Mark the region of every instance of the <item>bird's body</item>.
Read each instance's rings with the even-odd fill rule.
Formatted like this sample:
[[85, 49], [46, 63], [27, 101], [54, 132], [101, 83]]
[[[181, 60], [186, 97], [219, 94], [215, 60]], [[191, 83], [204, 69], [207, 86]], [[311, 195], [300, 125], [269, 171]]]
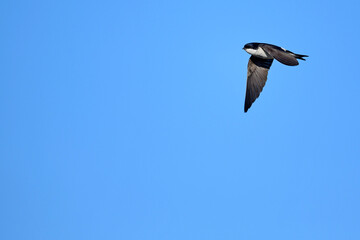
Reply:
[[283, 48], [271, 44], [261, 43], [247, 43], [243, 49], [247, 52], [252, 55], [249, 60], [248, 66], [247, 81], [247, 87], [245, 101], [244, 111], [246, 112], [250, 108], [252, 104], [260, 94], [266, 82], [267, 78], [268, 71], [271, 66], [274, 58], [275, 59], [284, 64], [290, 66], [295, 66], [299, 64], [297, 59], [305, 60], [304, 57], [309, 57], [306, 55], [296, 54]]
[[254, 56], [265, 59], [273, 59], [273, 57], [266, 52], [260, 47], [256, 48], [258, 49], [253, 49], [251, 48], [245, 49], [245, 51]]

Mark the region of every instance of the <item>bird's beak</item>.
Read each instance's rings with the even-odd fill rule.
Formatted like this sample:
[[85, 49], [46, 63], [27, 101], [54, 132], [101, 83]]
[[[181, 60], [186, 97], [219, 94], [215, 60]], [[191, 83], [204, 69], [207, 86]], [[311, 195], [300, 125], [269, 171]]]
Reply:
[[244, 50], [245, 50], [245, 47], [241, 48]]

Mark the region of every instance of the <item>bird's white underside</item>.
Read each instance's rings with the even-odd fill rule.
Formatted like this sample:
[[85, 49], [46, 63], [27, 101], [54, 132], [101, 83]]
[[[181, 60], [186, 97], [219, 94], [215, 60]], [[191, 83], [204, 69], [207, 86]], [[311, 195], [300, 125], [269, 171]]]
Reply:
[[245, 51], [252, 55], [253, 55], [260, 58], [267, 59], [273, 59], [273, 57], [268, 54], [260, 47], [256, 48], [258, 49], [253, 49], [249, 48], [245, 49]]

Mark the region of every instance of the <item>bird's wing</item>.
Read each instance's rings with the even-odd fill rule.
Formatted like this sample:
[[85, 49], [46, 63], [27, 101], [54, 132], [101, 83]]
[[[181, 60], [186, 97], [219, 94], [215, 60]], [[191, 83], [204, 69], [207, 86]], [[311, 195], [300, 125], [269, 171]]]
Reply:
[[245, 100], [244, 111], [247, 112], [249, 108], [250, 108], [252, 104], [259, 96], [262, 90], [265, 85], [267, 79], [268, 71], [271, 66], [273, 59], [264, 59], [253, 56], [251, 56], [248, 63], [247, 82], [246, 95]]
[[277, 60], [283, 64], [290, 66], [295, 66], [299, 64], [296, 58], [291, 54], [283, 50], [279, 47], [271, 45], [266, 44], [262, 44], [260, 47]]

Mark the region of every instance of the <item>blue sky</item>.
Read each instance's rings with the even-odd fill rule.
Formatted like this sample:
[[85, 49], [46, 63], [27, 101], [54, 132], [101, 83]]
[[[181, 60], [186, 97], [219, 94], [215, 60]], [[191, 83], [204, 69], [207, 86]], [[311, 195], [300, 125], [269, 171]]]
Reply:
[[[247, 240], [268, 239], [285, 240], [310, 239], [360, 239], [360, 148], [359, 77], [360, 7], [357, 1], [87, 1], [4, 1], [0, 3], [1, 48], [0, 95], [0, 239], [124, 239], [128, 240], [241, 239]], [[297, 53], [310, 55], [309, 60], [293, 68], [274, 62], [263, 92], [247, 114], [243, 112], [246, 82], [246, 68], [249, 56], [242, 48], [245, 43], [257, 41], [272, 43]]]

